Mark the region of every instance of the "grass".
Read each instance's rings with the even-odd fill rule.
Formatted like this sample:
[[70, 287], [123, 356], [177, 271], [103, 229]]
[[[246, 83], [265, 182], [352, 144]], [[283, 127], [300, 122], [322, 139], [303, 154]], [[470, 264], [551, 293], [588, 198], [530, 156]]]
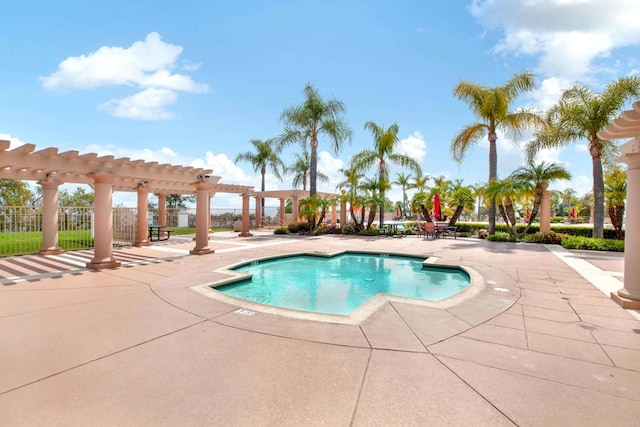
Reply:
[[[37, 253], [42, 246], [43, 236], [41, 231], [33, 232], [4, 232], [0, 233], [0, 257], [29, 254]], [[70, 231], [58, 231], [58, 246], [65, 250], [75, 250], [92, 248], [94, 243], [90, 230], [74, 230]], [[172, 236], [190, 234], [195, 234], [195, 227], [169, 227], [172, 232]], [[212, 232], [231, 231], [233, 228], [212, 228]], [[128, 236], [116, 236], [114, 238], [126, 239]]]

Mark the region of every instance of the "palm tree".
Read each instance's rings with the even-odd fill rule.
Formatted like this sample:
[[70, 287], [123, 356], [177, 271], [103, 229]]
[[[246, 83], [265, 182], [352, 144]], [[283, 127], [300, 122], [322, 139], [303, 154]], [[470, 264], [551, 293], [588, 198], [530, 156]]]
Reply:
[[312, 85], [307, 84], [304, 89], [305, 100], [302, 105], [287, 107], [280, 116], [286, 128], [279, 139], [282, 146], [297, 142], [306, 147], [308, 143], [310, 149], [310, 166], [309, 170], [310, 186], [310, 196], [314, 196], [317, 191], [317, 159], [318, 137], [323, 134], [331, 140], [334, 152], [338, 154], [344, 141], [351, 143], [351, 131], [341, 117], [346, 109], [343, 103], [334, 99], [324, 100]]
[[604, 216], [604, 200], [603, 161], [608, 164], [618, 148], [615, 142], [602, 140], [598, 136], [598, 132], [618, 116], [629, 100], [640, 97], [640, 77], [622, 77], [606, 86], [605, 90], [601, 93], [595, 93], [585, 86], [576, 85], [564, 91], [559, 102], [547, 111], [546, 124], [544, 129], [536, 134], [536, 138], [527, 145], [527, 158], [532, 159], [541, 148], [557, 148], [576, 141], [587, 140], [592, 161], [594, 208], [593, 237], [603, 238]]
[[418, 192], [426, 192], [428, 189], [428, 183], [431, 179], [431, 175], [426, 173], [423, 177], [421, 174], [417, 174], [414, 178], [414, 179], [413, 183], [407, 188], [413, 188], [417, 189]]
[[567, 180], [571, 179], [571, 175], [566, 168], [559, 164], [555, 163], [548, 163], [544, 161], [538, 164], [530, 162], [525, 166], [519, 168], [512, 172], [510, 177], [516, 180], [530, 183], [534, 185], [534, 199], [532, 211], [529, 217], [527, 226], [523, 232], [524, 235], [529, 229], [533, 220], [537, 215], [541, 204], [544, 192], [549, 182], [562, 179]]
[[507, 230], [512, 237], [517, 237], [515, 209], [514, 203], [527, 197], [533, 193], [533, 185], [529, 182], [519, 180], [509, 177], [501, 180], [496, 178], [489, 183], [485, 192], [485, 196], [491, 202], [496, 204], [501, 215], [507, 226]]
[[358, 224], [354, 211], [354, 207], [358, 205], [357, 195], [357, 191], [361, 180], [364, 176], [361, 172], [357, 170], [353, 166], [346, 169], [342, 168], [338, 170], [345, 175], [345, 180], [339, 183], [336, 188], [340, 189], [347, 188], [348, 193], [348, 197], [350, 208], [350, 215], [354, 223]]
[[447, 199], [447, 204], [451, 206], [456, 206], [448, 226], [454, 226], [460, 216], [465, 209], [473, 211], [475, 207], [475, 199], [473, 187], [468, 186], [463, 186], [461, 180], [456, 180]]
[[312, 233], [316, 226], [316, 219], [318, 215], [318, 211], [320, 207], [320, 199], [316, 196], [311, 196], [307, 198], [300, 199], [299, 204], [299, 216], [306, 219], [309, 227], [309, 232]]
[[[536, 86], [533, 73], [525, 72], [512, 76], [503, 86], [493, 87], [488, 87], [462, 80], [453, 90], [453, 95], [468, 104], [478, 121], [464, 127], [454, 138], [451, 147], [452, 158], [457, 162], [461, 163], [469, 147], [477, 143], [486, 136], [489, 142], [489, 181], [497, 177], [497, 133], [499, 129], [511, 133], [515, 139], [518, 139], [523, 131], [532, 125], [539, 125], [542, 121], [540, 117], [532, 111], [520, 109], [514, 112], [509, 111], [513, 103], [521, 93], [534, 90]], [[490, 201], [489, 210], [489, 233], [493, 234], [495, 230], [496, 205]]]
[[[377, 179], [379, 184], [380, 196], [381, 201], [385, 199], [385, 192], [389, 185], [389, 171], [387, 163], [396, 163], [403, 167], [411, 169], [417, 175], [421, 175], [421, 168], [419, 163], [413, 158], [407, 155], [394, 152], [395, 149], [399, 142], [398, 135], [399, 129], [398, 125], [394, 123], [386, 129], [372, 121], [368, 121], [364, 126], [365, 130], [369, 130], [373, 134], [374, 140], [374, 149], [364, 149], [354, 155], [351, 162], [354, 167], [359, 170], [365, 170], [377, 164], [378, 168]], [[384, 205], [381, 205], [380, 216], [380, 226], [384, 226]]]
[[396, 175], [397, 179], [392, 184], [400, 185], [402, 189], [402, 197], [401, 212], [401, 216], [405, 216], [408, 209], [407, 202], [407, 196], [406, 191], [411, 185], [411, 181], [410, 183], [411, 176], [403, 172], [404, 173], [397, 173]]
[[[292, 185], [295, 188], [301, 185], [304, 192], [306, 191], [308, 178], [310, 167], [310, 159], [308, 151], [304, 150], [302, 155], [296, 153], [296, 158], [294, 163], [286, 168], [286, 173], [293, 173], [294, 175]], [[329, 182], [329, 177], [325, 174], [317, 170], [317, 178], [323, 182]]]
[[605, 189], [605, 194], [607, 202], [608, 213], [616, 233], [616, 238], [620, 240], [624, 238], [622, 231], [627, 187], [626, 171], [618, 165], [615, 165], [606, 172], [604, 177]]
[[[279, 144], [277, 144], [275, 139], [268, 139], [264, 141], [259, 139], [253, 139], [249, 142], [256, 148], [254, 152], [248, 151], [240, 153], [235, 157], [235, 162], [244, 161], [248, 162], [252, 165], [254, 172], [261, 172], [261, 191], [265, 191], [265, 179], [268, 167], [278, 179], [283, 180], [279, 171], [287, 169], [279, 156], [282, 148]], [[261, 202], [262, 210], [262, 215], [264, 218], [264, 212], [265, 200], [263, 197]]]

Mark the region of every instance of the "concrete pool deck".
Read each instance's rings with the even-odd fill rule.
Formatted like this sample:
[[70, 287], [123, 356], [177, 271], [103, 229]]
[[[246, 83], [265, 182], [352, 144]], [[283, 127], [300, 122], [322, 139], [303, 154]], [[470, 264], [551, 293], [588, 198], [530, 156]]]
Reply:
[[[124, 425], [332, 425], [637, 425], [640, 415], [640, 323], [637, 313], [622, 309], [599, 288], [622, 287], [623, 254], [581, 252], [528, 244], [493, 243], [475, 239], [445, 239], [426, 241], [416, 237], [279, 236], [259, 231], [252, 237], [239, 237], [234, 233], [216, 233], [211, 236], [214, 255], [188, 256], [194, 241], [180, 235], [152, 247], [120, 249], [114, 253], [124, 267], [96, 272], [79, 267], [86, 252], [69, 253], [57, 258], [19, 257], [0, 261], [0, 425]], [[481, 274], [486, 285], [480, 294], [446, 310], [397, 302], [387, 303], [360, 324], [354, 325], [295, 319], [251, 310], [205, 297], [189, 288], [223, 278], [218, 268], [248, 259], [294, 252], [345, 250], [403, 252], [437, 258], [438, 263], [467, 265]]]

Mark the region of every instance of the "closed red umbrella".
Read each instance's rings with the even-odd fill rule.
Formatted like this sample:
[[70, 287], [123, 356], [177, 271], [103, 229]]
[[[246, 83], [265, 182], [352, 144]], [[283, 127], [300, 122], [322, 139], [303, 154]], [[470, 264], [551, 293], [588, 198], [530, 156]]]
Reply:
[[576, 218], [577, 217], [575, 207], [572, 207], [571, 216], [572, 218]]
[[436, 193], [434, 197], [434, 216], [436, 220], [440, 220], [442, 218], [440, 202], [440, 197], [438, 193]]

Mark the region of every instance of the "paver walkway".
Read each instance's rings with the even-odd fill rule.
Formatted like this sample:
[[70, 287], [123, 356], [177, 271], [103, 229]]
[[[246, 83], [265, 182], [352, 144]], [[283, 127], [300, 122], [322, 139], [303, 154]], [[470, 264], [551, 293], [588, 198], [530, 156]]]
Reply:
[[[244, 239], [232, 233], [213, 234], [214, 255], [189, 256], [194, 241], [174, 238], [153, 247], [117, 250], [116, 257], [125, 261], [121, 269], [93, 272], [62, 260], [87, 254], [70, 252], [61, 259], [26, 257], [0, 260], [0, 425], [83, 425], [208, 425], [356, 425], [638, 425], [640, 414], [640, 322], [565, 262], [567, 257], [587, 262], [607, 285], [621, 281], [622, 254], [572, 252], [558, 255], [541, 245], [494, 243], [471, 239], [425, 241], [415, 237], [404, 238], [329, 236], [315, 237], [277, 236], [262, 232]], [[190, 287], [228, 277], [217, 269], [229, 264], [264, 256], [307, 251], [334, 252], [344, 250], [416, 253], [443, 264], [463, 264], [482, 275], [482, 292], [455, 305], [439, 308], [390, 301], [361, 322], [331, 323], [285, 317], [225, 303], [196, 292]]]

